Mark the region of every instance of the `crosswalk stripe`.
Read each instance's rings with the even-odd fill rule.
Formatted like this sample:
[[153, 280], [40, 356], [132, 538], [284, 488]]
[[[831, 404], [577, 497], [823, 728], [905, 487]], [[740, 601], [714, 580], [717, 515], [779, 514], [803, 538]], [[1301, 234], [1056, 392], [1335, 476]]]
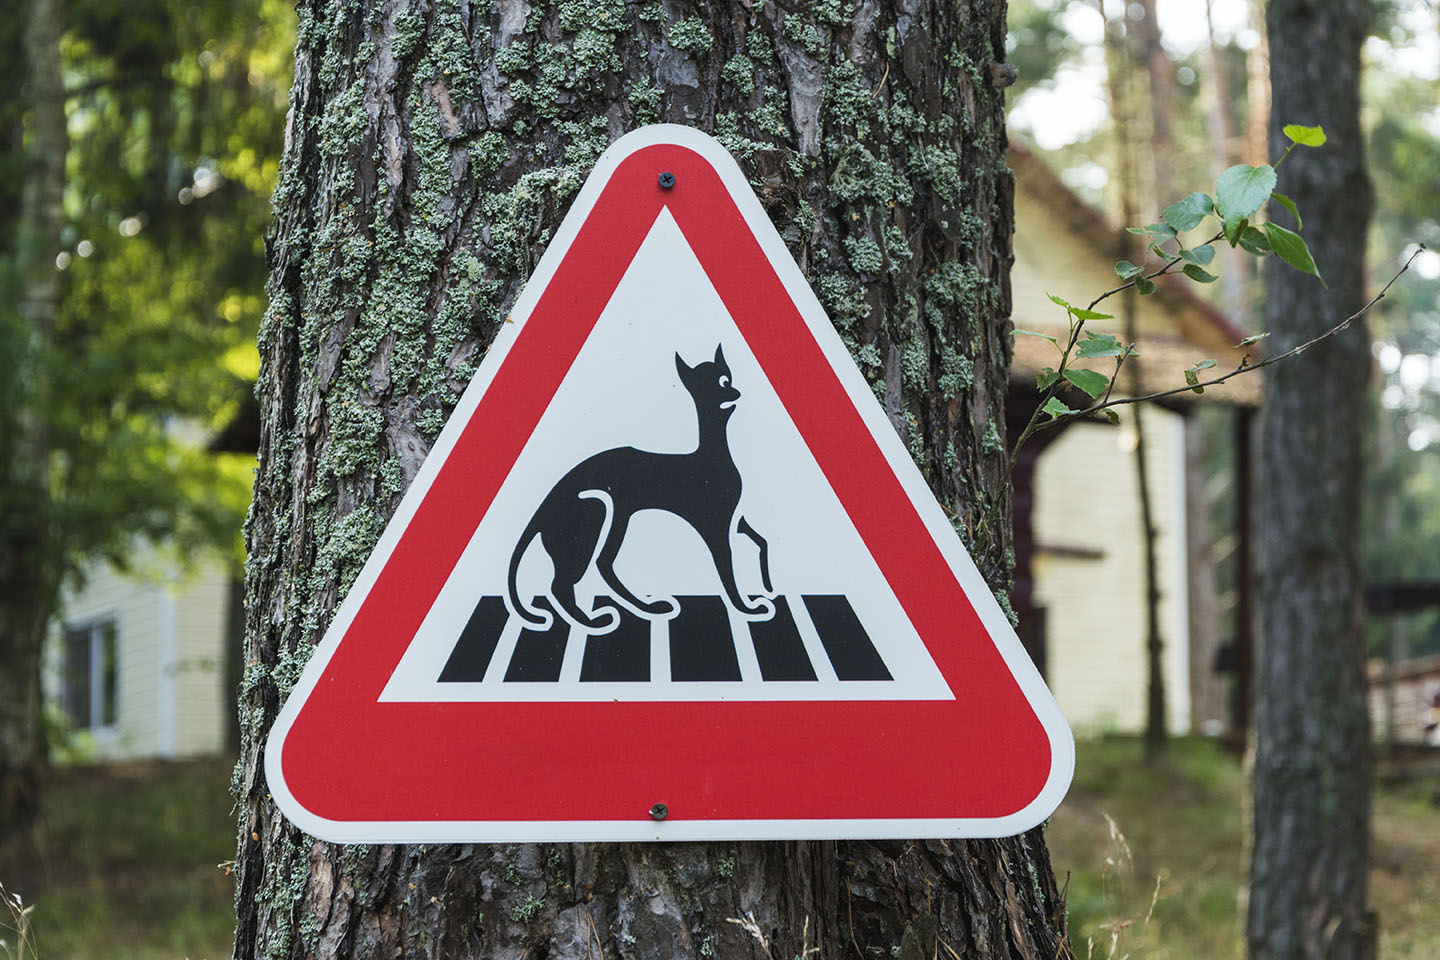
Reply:
[[439, 675], [441, 683], [479, 683], [504, 665], [503, 683], [612, 682], [739, 682], [757, 678], [765, 682], [890, 681], [893, 677], [845, 595], [805, 594], [795, 606], [784, 595], [774, 598], [775, 614], [769, 621], [743, 619], [718, 596], [684, 596], [675, 598], [680, 609], [672, 619], [652, 621], [604, 597], [596, 598], [594, 610], [613, 606], [620, 610], [621, 622], [608, 634], [591, 635], [554, 614], [549, 598], [535, 597], [531, 608], [551, 612], [553, 623], [539, 630], [511, 617], [501, 597], [481, 597]]
[[785, 597], [775, 597], [775, 614], [770, 620], [750, 622], [750, 635], [760, 667], [762, 678], [767, 681], [815, 681], [817, 677]]
[[554, 612], [547, 598], [537, 597], [532, 602], [533, 609], [551, 611], [552, 621], [548, 629], [536, 629], [526, 626], [517, 640], [504, 677], [505, 682], [554, 682], [559, 680], [564, 654], [569, 637], [570, 625]]
[[669, 622], [668, 643], [671, 679], [677, 681], [739, 681], [742, 677], [725, 602], [719, 597], [687, 596], [676, 598], [680, 606], [679, 614]]
[[651, 622], [606, 598], [597, 598], [593, 608], [599, 610], [610, 604], [620, 611], [620, 624], [609, 633], [585, 637], [584, 654], [579, 677], [581, 682], [648, 682], [651, 677]]
[[468, 621], [439, 678], [439, 682], [482, 682], [505, 626], [508, 612], [501, 597], [482, 597]]
[[843, 595], [805, 595], [803, 601], [839, 680], [892, 680], [891, 675], [848, 601]]

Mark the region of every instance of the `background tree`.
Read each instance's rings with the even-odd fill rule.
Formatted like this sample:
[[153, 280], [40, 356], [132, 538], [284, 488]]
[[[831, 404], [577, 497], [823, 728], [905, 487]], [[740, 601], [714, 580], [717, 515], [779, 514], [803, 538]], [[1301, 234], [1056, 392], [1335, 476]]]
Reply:
[[211, 429], [236, 412], [257, 366], [251, 343], [262, 305], [265, 202], [278, 166], [284, 82], [275, 69], [286, 57], [287, 18], [277, 0], [195, 3], [178, 0], [32, 0], [25, 17], [0, 23], [0, 47], [25, 68], [0, 75], [0, 168], [11, 174], [0, 183], [0, 245], [0, 351], [13, 366], [0, 385], [0, 712], [0, 838], [23, 824], [34, 811], [36, 770], [42, 756], [39, 656], [64, 580], [97, 558], [123, 564], [137, 543], [165, 541], [182, 549], [213, 543], [233, 546], [243, 506], [248, 466], [217, 461], [181, 439], [185, 427]]
[[269, 311], [261, 328], [262, 451], [248, 530], [247, 669], [242, 694], [243, 755], [234, 786], [240, 813], [236, 956], [792, 956], [891, 953], [904, 957], [1065, 957], [1064, 918], [1040, 830], [1002, 841], [837, 842], [652, 845], [337, 846], [308, 839], [278, 814], [266, 793], [260, 751], [277, 711], [590, 166], [611, 140], [641, 123], [672, 120], [712, 131], [734, 152], [991, 583], [1004, 590], [1008, 521], [974, 532], [989, 507], [1006, 517], [1001, 416], [1007, 378], [1011, 180], [1002, 158], [1003, 2], [675, 5], [598, 2], [488, 6], [394, 0], [369, 6], [317, 0], [302, 3], [287, 150], [276, 195]]
[[[1371, 761], [1363, 648], [1360, 549], [1362, 440], [1370, 351], [1363, 323], [1291, 361], [1268, 368], [1262, 420], [1257, 510], [1260, 538], [1262, 644], [1258, 661], [1253, 777], [1253, 840], [1247, 937], [1250, 956], [1259, 960], [1299, 957], [1361, 958], [1373, 955], [1375, 930], [1367, 911]], [[1326, 149], [1297, 151], [1284, 171], [1286, 190], [1306, 216], [1319, 270], [1329, 289], [1297, 272], [1267, 264], [1265, 318], [1272, 350], [1283, 351], [1334, 325], [1365, 299], [1364, 246], [1372, 202], [1360, 124], [1360, 49], [1369, 28], [1369, 0], [1272, 0], [1267, 9], [1273, 118], [1326, 125]], [[1279, 123], [1271, 122], [1271, 151], [1277, 157], [1288, 143]]]

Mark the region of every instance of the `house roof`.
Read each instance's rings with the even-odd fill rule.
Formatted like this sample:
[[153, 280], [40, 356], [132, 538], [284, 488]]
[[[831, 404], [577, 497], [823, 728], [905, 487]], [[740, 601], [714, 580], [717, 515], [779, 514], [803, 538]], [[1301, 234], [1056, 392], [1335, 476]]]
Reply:
[[[1052, 292], [1083, 304], [1118, 283], [1112, 268], [1117, 252], [1134, 249], [1134, 237], [1072, 191], [1042, 158], [1021, 146], [1011, 144], [1006, 157], [1016, 177], [1015, 263], [1012, 272], [1014, 326], [1054, 335], [1067, 333], [1066, 314], [1045, 296]], [[1215, 374], [1236, 368], [1245, 358], [1246, 349], [1236, 345], [1249, 334], [1223, 312], [1194, 293], [1192, 280], [1163, 276], [1152, 296], [1137, 299], [1139, 388], [1148, 393], [1184, 386], [1183, 371], [1200, 361], [1215, 360]], [[1034, 337], [1016, 337], [1012, 378], [1031, 382], [1044, 366], [1054, 366], [1059, 354], [1048, 341]], [[1245, 374], [1206, 392], [1206, 398], [1247, 406], [1259, 404], [1262, 378]], [[1121, 320], [1090, 323], [1100, 331], [1119, 333]], [[1089, 364], [1107, 374], [1113, 371], [1113, 361]], [[1186, 392], [1171, 399], [1182, 404], [1195, 395]], [[1261, 351], [1251, 346], [1252, 357]]]

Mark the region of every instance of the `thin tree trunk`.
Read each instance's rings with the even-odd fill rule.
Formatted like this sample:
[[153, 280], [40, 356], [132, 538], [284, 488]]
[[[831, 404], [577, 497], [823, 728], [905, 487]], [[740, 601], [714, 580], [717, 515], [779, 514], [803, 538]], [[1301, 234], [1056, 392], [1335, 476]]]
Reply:
[[[1158, 560], [1156, 546], [1158, 534], [1154, 519], [1143, 418], [1137, 406], [1132, 419], [1135, 438], [1134, 461], [1136, 473], [1139, 528], [1144, 555], [1143, 593], [1145, 616], [1146, 684], [1146, 716], [1144, 739], [1146, 757], [1153, 760], [1163, 752], [1167, 744], [1165, 717], [1167, 712], [1163, 668], [1163, 645], [1159, 628], [1159, 607]], [[1107, 23], [1106, 46], [1108, 89], [1115, 129], [1122, 223], [1137, 224], [1137, 163], [1129, 126], [1135, 115], [1131, 52], [1118, 28], [1125, 20], [1118, 18]], [[1121, 312], [1128, 342], [1139, 340], [1138, 295], [1132, 286], [1122, 295]], [[1131, 393], [1140, 394], [1140, 358], [1133, 358], [1126, 363]], [[1117, 256], [1140, 257], [1133, 250], [1122, 249]]]
[[[1206, 0], [1208, 89], [1210, 101], [1207, 123], [1216, 176], [1238, 162], [1238, 144], [1230, 111], [1230, 93], [1221, 53], [1215, 39], [1212, 12], [1213, 0]], [[1253, 329], [1245, 294], [1251, 274], [1251, 258], [1244, 250], [1223, 243], [1219, 249], [1225, 261], [1222, 279], [1226, 312], [1246, 330]]]
[[1061, 904], [1040, 831], [1001, 841], [338, 847], [306, 838], [280, 816], [268, 798], [259, 758], [277, 709], [596, 156], [623, 131], [659, 119], [715, 131], [736, 154], [933, 484], [967, 531], [993, 503], [1004, 520], [973, 547], [990, 582], [1004, 586], [1008, 539], [1001, 441], [1007, 372], [1012, 181], [1004, 165], [1003, 99], [987, 67], [1004, 49], [1003, 3], [861, 2], [852, 14], [760, 4], [687, 8], [602, 2], [545, 8], [507, 0], [494, 7], [389, 0], [366, 7], [317, 0], [301, 4], [297, 66], [272, 246], [271, 308], [261, 330], [262, 442], [248, 538], [246, 671], [241, 697], [244, 749], [235, 787], [240, 813], [236, 957], [757, 957], [898, 955], [904, 958], [1069, 956]]
[[3, 333], [8, 365], [5, 410], [0, 410], [0, 486], [7, 498], [0, 506], [0, 682], [0, 839], [29, 823], [36, 811], [39, 767], [43, 759], [40, 662], [46, 624], [53, 608], [49, 532], [48, 488], [49, 437], [43, 417], [44, 372], [59, 296], [57, 269], [67, 142], [64, 93], [60, 65], [60, 39], [63, 21], [60, 0], [34, 0], [30, 5], [24, 45], [28, 75], [28, 131], [25, 146], [26, 169], [16, 234], [17, 308]]
[[[1367, 910], [1371, 758], [1361, 622], [1360, 534], [1363, 400], [1371, 361], [1366, 333], [1359, 323], [1324, 346], [1267, 371], [1258, 489], [1262, 630], [1257, 687], [1254, 767], [1254, 831], [1247, 936], [1252, 958], [1362, 958], [1374, 955], [1374, 928]], [[1282, 351], [1334, 324], [1364, 299], [1363, 253], [1371, 200], [1359, 119], [1360, 47], [1366, 35], [1371, 5], [1365, 0], [1272, 0], [1267, 9], [1273, 104], [1269, 149], [1278, 157], [1285, 143], [1280, 127], [1287, 123], [1323, 124], [1330, 139], [1324, 149], [1295, 151], [1280, 170], [1281, 187], [1300, 207], [1319, 269], [1329, 288], [1272, 258], [1267, 264], [1266, 324], [1275, 351]]]
[[1148, 82], [1147, 86], [1150, 111], [1150, 188], [1148, 195], [1156, 213], [1178, 198], [1173, 192], [1171, 165], [1174, 160], [1175, 66], [1162, 43], [1155, 0], [1138, 0], [1142, 15], [1137, 24]]

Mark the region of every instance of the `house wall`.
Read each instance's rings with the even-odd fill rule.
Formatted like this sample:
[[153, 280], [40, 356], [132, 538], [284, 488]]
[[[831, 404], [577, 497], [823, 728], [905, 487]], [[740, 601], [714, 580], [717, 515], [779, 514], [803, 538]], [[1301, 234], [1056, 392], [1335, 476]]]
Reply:
[[177, 574], [171, 561], [156, 551], [143, 548], [133, 557], [133, 569], [125, 574], [106, 564], [94, 564], [80, 587], [68, 589], [62, 597], [62, 616], [47, 663], [47, 689], [52, 698], [58, 696], [64, 659], [58, 648], [65, 629], [109, 619], [115, 622], [117, 634], [116, 725], [76, 737], [99, 759], [193, 756], [218, 753], [224, 746], [224, 720], [229, 698], [225, 696], [223, 660], [228, 574], [222, 561], [208, 558]]
[[[1084, 422], [1070, 427], [1042, 453], [1037, 464], [1034, 522], [1036, 600], [1047, 612], [1047, 682], [1077, 735], [1142, 731], [1145, 722], [1147, 678], [1144, 553], [1133, 442], [1133, 410], [1126, 408], [1120, 428]], [[1145, 407], [1143, 420], [1156, 523], [1168, 729], [1178, 734], [1189, 730], [1188, 642], [1184, 508], [1184, 419], [1160, 408]]]

